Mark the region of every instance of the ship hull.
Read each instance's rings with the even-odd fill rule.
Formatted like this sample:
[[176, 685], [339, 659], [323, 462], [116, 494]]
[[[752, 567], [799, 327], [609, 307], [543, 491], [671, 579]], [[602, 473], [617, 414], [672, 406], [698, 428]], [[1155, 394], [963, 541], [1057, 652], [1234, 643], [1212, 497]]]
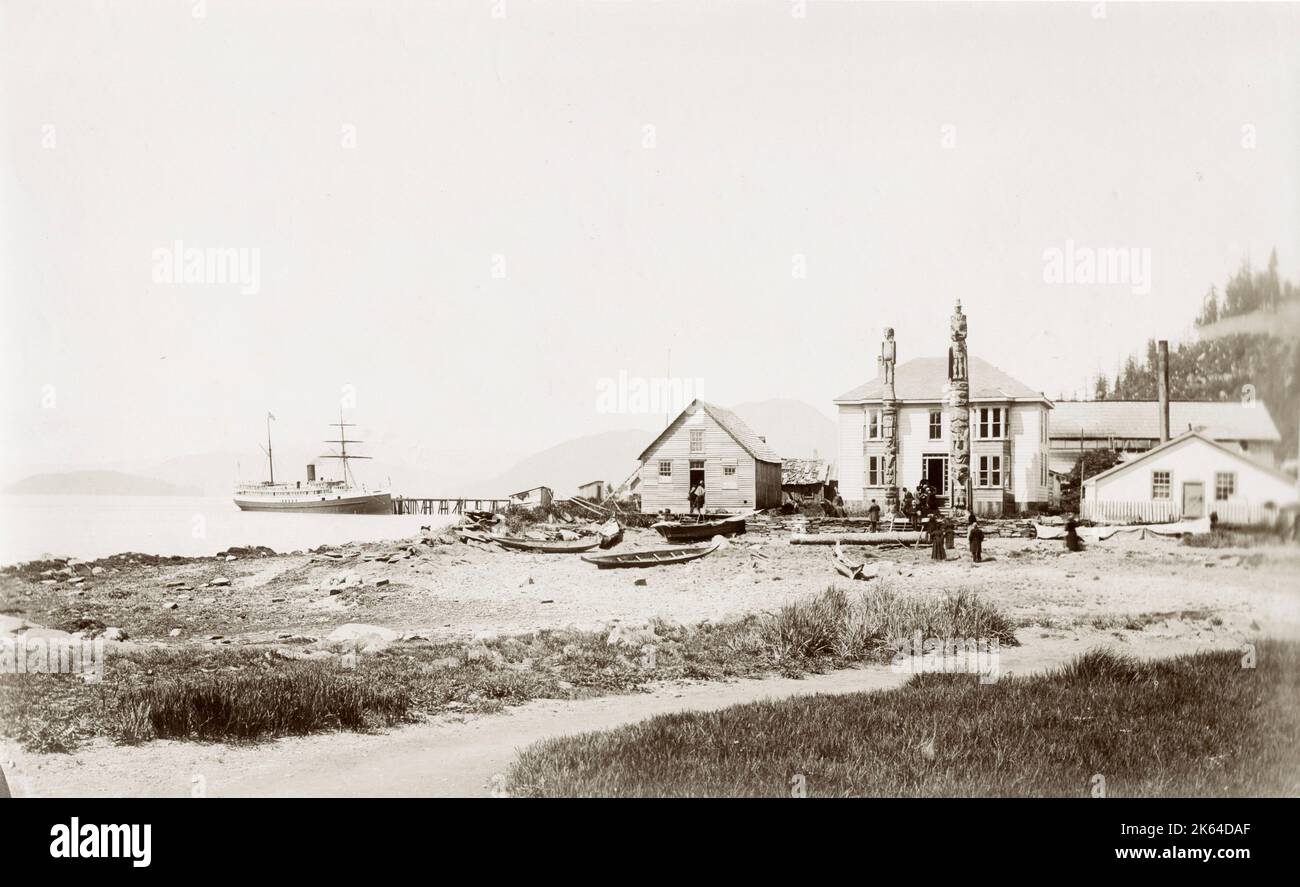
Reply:
[[261, 512], [331, 514], [394, 514], [394, 507], [389, 493], [329, 498], [318, 501], [301, 501], [277, 502], [235, 497], [235, 503], [242, 511]]

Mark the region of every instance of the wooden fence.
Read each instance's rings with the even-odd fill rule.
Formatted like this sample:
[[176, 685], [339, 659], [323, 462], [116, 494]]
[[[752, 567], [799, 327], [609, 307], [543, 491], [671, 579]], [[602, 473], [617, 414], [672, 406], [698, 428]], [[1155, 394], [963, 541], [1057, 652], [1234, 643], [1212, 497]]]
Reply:
[[[1080, 504], [1080, 517], [1087, 520], [1109, 523], [1166, 523], [1183, 519], [1180, 502], [1173, 500], [1121, 501], [1095, 501], [1084, 499]], [[1204, 514], [1217, 513], [1218, 524], [1239, 526], [1258, 525], [1271, 525], [1277, 518], [1277, 508], [1271, 504], [1259, 504], [1239, 501], [1233, 502], [1206, 502]]]

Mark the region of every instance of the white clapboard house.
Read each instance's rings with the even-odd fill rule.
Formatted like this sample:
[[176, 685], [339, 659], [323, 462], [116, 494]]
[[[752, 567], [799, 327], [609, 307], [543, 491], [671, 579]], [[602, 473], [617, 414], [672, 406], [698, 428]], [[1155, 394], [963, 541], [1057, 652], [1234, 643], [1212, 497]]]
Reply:
[[780, 507], [782, 495], [782, 460], [766, 441], [731, 411], [696, 399], [641, 453], [640, 485], [642, 513], [654, 513], [666, 509], [676, 513], [689, 512], [689, 491], [702, 479], [706, 485], [705, 509], [733, 512]]
[[[1048, 467], [1048, 415], [1053, 406], [1050, 399], [980, 358], [971, 356], [968, 363], [969, 385], [970, 462], [975, 512], [995, 516], [1025, 510], [1031, 505], [1047, 505], [1051, 483]], [[900, 488], [914, 490], [923, 478], [947, 491], [951, 445], [947, 408], [947, 357], [913, 359], [898, 365], [895, 372], [895, 395], [898, 401], [899, 450], [897, 464]], [[838, 480], [840, 493], [847, 504], [859, 506], [874, 499], [883, 507], [885, 500], [884, 474], [886, 443], [882, 435], [883, 381], [878, 377], [834, 399], [839, 413]]]
[[1296, 504], [1298, 497], [1295, 479], [1199, 431], [1188, 431], [1084, 481], [1080, 512], [1087, 519], [1117, 522], [1143, 522], [1193, 519], [1215, 514], [1223, 524], [1270, 523], [1279, 507]]

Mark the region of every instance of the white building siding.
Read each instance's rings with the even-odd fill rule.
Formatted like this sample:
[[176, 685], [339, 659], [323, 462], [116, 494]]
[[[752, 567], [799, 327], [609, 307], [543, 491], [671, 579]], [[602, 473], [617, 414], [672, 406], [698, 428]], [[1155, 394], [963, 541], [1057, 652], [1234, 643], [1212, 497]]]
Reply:
[[[1002, 438], [984, 441], [978, 440], [977, 407], [971, 407], [970, 420], [972, 439], [972, 475], [978, 471], [977, 457], [981, 454], [1003, 456], [1005, 460], [1003, 488], [1012, 491], [1017, 505], [1048, 502], [1049, 485], [1043, 485], [1041, 471], [1048, 458], [1049, 443], [1043, 438], [1048, 407], [1040, 403], [1009, 405], [1006, 430]], [[950, 413], [940, 402], [900, 404], [898, 416], [899, 445], [898, 466], [900, 489], [914, 490], [922, 479], [925, 457], [931, 455], [951, 456]], [[872, 454], [884, 452], [883, 441], [864, 441], [865, 420], [867, 409], [880, 409], [878, 404], [839, 406], [839, 489], [846, 502], [855, 503], [875, 498], [883, 504], [884, 489], [880, 487], [866, 488], [865, 444]], [[940, 435], [933, 440], [929, 436], [930, 416], [935, 410], [941, 414]], [[977, 498], [1000, 505], [1001, 494], [994, 490], [977, 491]], [[980, 402], [982, 407], [994, 405]]]
[[1013, 471], [1011, 478], [1011, 490], [1018, 506], [1030, 503], [1047, 503], [1049, 496], [1050, 483], [1044, 483], [1043, 470], [1049, 459], [1048, 442], [1043, 438], [1047, 420], [1047, 409], [1040, 405], [1019, 406], [1013, 405], [1010, 411], [1010, 428]]
[[863, 499], [863, 489], [865, 481], [865, 466], [863, 449], [864, 435], [864, 407], [856, 405], [840, 405], [839, 410], [839, 439], [837, 473], [840, 494], [848, 503], [860, 503]]
[[1236, 457], [1199, 438], [1191, 437], [1143, 459], [1140, 463], [1114, 474], [1085, 482], [1085, 498], [1092, 502], [1123, 503], [1143, 503], [1155, 501], [1153, 494], [1153, 472], [1169, 472], [1169, 498], [1180, 506], [1185, 483], [1202, 483], [1206, 514], [1216, 509], [1216, 473], [1235, 474], [1234, 494], [1226, 500], [1229, 504], [1244, 507], [1262, 506], [1270, 502], [1277, 505], [1291, 504], [1300, 500], [1293, 482], [1266, 470], [1250, 460]]

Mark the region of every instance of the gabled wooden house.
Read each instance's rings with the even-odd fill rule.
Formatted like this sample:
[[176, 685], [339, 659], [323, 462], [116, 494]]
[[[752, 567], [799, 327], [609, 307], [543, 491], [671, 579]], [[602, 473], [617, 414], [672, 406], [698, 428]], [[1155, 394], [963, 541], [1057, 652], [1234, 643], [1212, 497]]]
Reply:
[[696, 399], [640, 454], [640, 491], [642, 513], [655, 513], [666, 508], [676, 513], [689, 512], [689, 492], [700, 480], [704, 481], [706, 493], [705, 509], [734, 512], [779, 507], [781, 503], [782, 460], [765, 441], [732, 412]]

